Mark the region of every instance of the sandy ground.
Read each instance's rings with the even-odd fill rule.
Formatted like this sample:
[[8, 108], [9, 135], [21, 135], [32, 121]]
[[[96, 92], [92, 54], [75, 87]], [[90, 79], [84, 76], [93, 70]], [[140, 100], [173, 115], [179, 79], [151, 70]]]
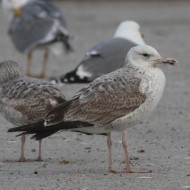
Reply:
[[[18, 158], [20, 150], [19, 148], [20, 142], [20, 138], [15, 138], [15, 134], [7, 134], [7, 129], [13, 126], [4, 119], [0, 117], [0, 190], [34, 190], [38, 189], [45, 190], [122, 190], [126, 189], [131, 190], [171, 190], [190, 189], [190, 100], [189, 96], [190, 92], [190, 81], [189, 77], [190, 69], [190, 40], [189, 36], [190, 26], [190, 2], [186, 1], [173, 2], [137, 1], [122, 2], [118, 1], [104, 2], [99, 1], [95, 3], [67, 1], [59, 4], [63, 10], [68, 22], [69, 27], [74, 37], [73, 42], [75, 49], [75, 53], [69, 56], [65, 55], [60, 57], [51, 56], [48, 68], [48, 76], [58, 76], [72, 69], [82, 58], [85, 52], [93, 45], [112, 36], [117, 26], [122, 20], [132, 19], [138, 21], [141, 25], [147, 43], [155, 47], [164, 56], [169, 56], [178, 59], [181, 64], [181, 66], [175, 68], [170, 66], [163, 68], [167, 79], [166, 89], [162, 99], [154, 113], [151, 117], [142, 123], [134, 127], [127, 130], [129, 146], [129, 152], [133, 168], [137, 169], [152, 170], [151, 174], [110, 174], [107, 170], [107, 153], [106, 138], [101, 136], [88, 136], [75, 133], [59, 133], [48, 138], [43, 141], [43, 162], [11, 163], [4, 162], [7, 160], [14, 160]], [[0, 11], [0, 61], [7, 59], [13, 59], [19, 62], [24, 72], [25, 64], [25, 57], [17, 52], [12, 46], [6, 34], [7, 24], [1, 9]], [[121, 142], [121, 135], [116, 132], [113, 136], [114, 143], [113, 146], [114, 166], [121, 169], [125, 166], [123, 162], [124, 158]], [[27, 158], [32, 159], [37, 158], [38, 146], [36, 141], [28, 140], [27, 143], [26, 154]], [[83, 86], [81, 85], [65, 85], [61, 87], [63, 92], [68, 98]], [[41, 53], [36, 53], [33, 70], [37, 73], [41, 70]], [[70, 162], [66, 164], [59, 163], [65, 160]]]

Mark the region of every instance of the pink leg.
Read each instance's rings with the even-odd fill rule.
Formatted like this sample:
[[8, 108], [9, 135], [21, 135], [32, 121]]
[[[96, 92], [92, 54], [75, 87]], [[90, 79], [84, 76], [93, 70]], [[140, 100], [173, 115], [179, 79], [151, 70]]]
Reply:
[[127, 171], [125, 172], [131, 173], [132, 169], [131, 171], [129, 156], [128, 155], [128, 147], [126, 139], [125, 133], [123, 130], [122, 135], [122, 142], [125, 155], [126, 166], [125, 170]]
[[122, 131], [122, 142], [125, 155], [126, 166], [124, 170], [121, 172], [132, 173], [148, 173], [151, 171], [142, 171], [138, 170], [140, 171], [136, 170], [132, 170], [130, 166], [130, 162], [128, 154], [128, 147], [126, 139], [126, 136], [124, 131]]
[[111, 149], [112, 143], [111, 137], [111, 133], [108, 133], [107, 141], [108, 149], [108, 154], [109, 164], [108, 168], [109, 172], [112, 172], [112, 153]]
[[24, 154], [24, 150], [25, 142], [26, 138], [25, 135], [22, 135], [21, 138], [21, 153], [20, 157], [18, 161], [21, 162], [25, 162], [26, 160]]
[[39, 152], [38, 157], [36, 161], [42, 161], [41, 152], [42, 140], [39, 140]]
[[109, 172], [118, 173], [118, 171], [112, 168], [112, 146], [111, 133], [108, 133], [107, 141], [108, 149], [108, 153], [109, 163], [108, 170]]

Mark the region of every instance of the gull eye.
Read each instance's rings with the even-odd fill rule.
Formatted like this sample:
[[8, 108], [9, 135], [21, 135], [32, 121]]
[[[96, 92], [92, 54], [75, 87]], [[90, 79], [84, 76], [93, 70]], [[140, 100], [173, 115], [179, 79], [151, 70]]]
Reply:
[[144, 53], [141, 55], [147, 58], [151, 57], [150, 56], [149, 54], [145, 53]]

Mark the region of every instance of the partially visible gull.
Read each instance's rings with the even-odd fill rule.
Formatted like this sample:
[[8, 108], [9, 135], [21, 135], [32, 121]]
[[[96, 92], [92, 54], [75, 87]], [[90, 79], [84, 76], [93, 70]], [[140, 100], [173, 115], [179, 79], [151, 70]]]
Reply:
[[[151, 114], [156, 107], [162, 96], [165, 86], [165, 76], [161, 69], [160, 70], [157, 66], [164, 64], [176, 65], [175, 59], [166, 58], [162, 58], [158, 52], [152, 47], [145, 45], [140, 45], [130, 49], [127, 55], [124, 68], [119, 69], [106, 75], [100, 77], [95, 80], [79, 91], [71, 100], [61, 104], [47, 114], [44, 122], [19, 127], [11, 129], [9, 131], [22, 131], [25, 133], [34, 133], [33, 139], [42, 139], [43, 135], [42, 130], [45, 133], [61, 129], [91, 134], [107, 134], [108, 136], [107, 140], [109, 155], [109, 171], [114, 172], [128, 172], [126, 173], [140, 172], [131, 169], [130, 164], [126, 139], [125, 132], [127, 128], [137, 124]], [[111, 132], [118, 131], [122, 133], [122, 142], [125, 154], [126, 166], [124, 170], [118, 171], [112, 168], [112, 160], [111, 147], [112, 143], [111, 138]]]
[[6, 9], [14, 11], [14, 15], [9, 27], [9, 31], [8, 32], [13, 43], [15, 47], [19, 52], [27, 54], [27, 63], [26, 76], [32, 76], [30, 69], [32, 62], [32, 53], [36, 48], [40, 48], [44, 49], [44, 53], [43, 68], [39, 78], [45, 78], [46, 65], [48, 61], [49, 51], [50, 49], [56, 54], [62, 53], [59, 46], [54, 45], [58, 43], [62, 43], [67, 53], [72, 51], [72, 47], [69, 41], [70, 38], [63, 15], [60, 9], [53, 4], [52, 4], [50, 0], [3, 0], [2, 2], [5, 8]]
[[[5, 61], [0, 64], [0, 112], [4, 118], [5, 118], [14, 125], [17, 126], [24, 125], [32, 123], [41, 121], [45, 119], [45, 115], [52, 109], [59, 104], [65, 102], [65, 98], [58, 89], [54, 87], [48, 82], [42, 80], [29, 77], [21, 75], [20, 69], [17, 63], [13, 61]], [[25, 161], [24, 151], [25, 139], [25, 135], [22, 135], [21, 140], [21, 153], [20, 157], [18, 161]], [[39, 142], [39, 154], [37, 160], [40, 161], [41, 159], [41, 139]], [[50, 132], [45, 135], [50, 136]]]
[[125, 21], [121, 23], [120, 24], [117, 29], [113, 38], [109, 40], [105, 41], [102, 42], [94, 46], [88, 51], [84, 57], [84, 58], [74, 70], [67, 73], [63, 76], [60, 77], [60, 81], [64, 83], [85, 83], [93, 81], [96, 78], [113, 71], [117, 69], [122, 68], [124, 65], [124, 61], [127, 53], [131, 47], [141, 44], [145, 44], [144, 40], [143, 39], [142, 34], [140, 31], [140, 27], [138, 23], [134, 21]]

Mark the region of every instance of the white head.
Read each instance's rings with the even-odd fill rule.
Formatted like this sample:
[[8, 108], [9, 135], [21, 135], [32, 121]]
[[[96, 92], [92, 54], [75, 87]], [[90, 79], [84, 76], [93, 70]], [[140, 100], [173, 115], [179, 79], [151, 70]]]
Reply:
[[126, 65], [131, 64], [136, 67], [141, 68], [155, 68], [157, 65], [164, 64], [176, 65], [177, 63], [177, 61], [173, 59], [169, 58], [162, 58], [160, 54], [152, 47], [147, 45], [139, 45], [130, 49], [127, 55], [126, 60]]
[[17, 8], [20, 8], [30, 1], [31, 0], [2, 0], [2, 5], [5, 10], [7, 10], [11, 11]]
[[141, 44], [145, 44], [145, 43], [142, 36], [143, 36], [141, 32], [140, 31], [140, 26], [137, 22], [133, 21], [125, 21], [121, 23], [120, 24], [117, 29], [115, 33], [114, 37], [119, 37], [124, 38], [133, 42], [140, 45]]

